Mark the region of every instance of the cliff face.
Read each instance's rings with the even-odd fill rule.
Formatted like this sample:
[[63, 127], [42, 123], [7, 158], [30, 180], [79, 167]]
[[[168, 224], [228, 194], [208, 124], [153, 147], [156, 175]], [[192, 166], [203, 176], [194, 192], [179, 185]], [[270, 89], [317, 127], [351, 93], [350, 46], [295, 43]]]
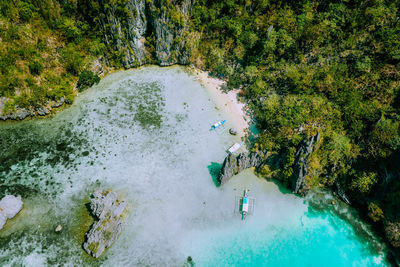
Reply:
[[109, 0], [97, 0], [100, 7], [98, 16], [99, 18], [100, 29], [102, 30], [104, 37], [104, 41], [106, 45], [113, 48], [123, 57], [122, 62], [125, 68], [138, 66], [146, 63], [146, 51], [144, 45], [144, 36], [147, 30], [147, 20], [145, 6], [145, 0], [127, 0], [124, 6], [112, 5]]
[[295, 194], [299, 193], [303, 195], [307, 194], [308, 189], [305, 186], [305, 178], [308, 172], [309, 164], [308, 160], [314, 150], [314, 149], [320, 138], [320, 134], [318, 133], [314, 136], [312, 136], [308, 139], [303, 141], [297, 151], [295, 156], [294, 171], [293, 175], [290, 181], [292, 190]]
[[[162, 66], [166, 66], [174, 64], [188, 64], [191, 50], [189, 45], [190, 33], [189, 34], [190, 11], [193, 5], [192, 0], [175, 1], [159, 0], [148, 1], [142, 0], [126, 0], [121, 3], [112, 5], [110, 0], [97, 0], [99, 13], [98, 15], [100, 28], [104, 36], [104, 41], [107, 46], [113, 48], [115, 54], [121, 61], [125, 68], [135, 67], [148, 63], [155, 62]], [[155, 51], [145, 47], [146, 38], [152, 40]]]
[[227, 182], [230, 178], [239, 173], [243, 170], [249, 168], [254, 167], [257, 169], [263, 166], [264, 162], [264, 158], [266, 157], [266, 153], [261, 151], [257, 152], [245, 153], [243, 152], [236, 156], [231, 154], [228, 155], [225, 159], [217, 179], [220, 185], [222, 185]]

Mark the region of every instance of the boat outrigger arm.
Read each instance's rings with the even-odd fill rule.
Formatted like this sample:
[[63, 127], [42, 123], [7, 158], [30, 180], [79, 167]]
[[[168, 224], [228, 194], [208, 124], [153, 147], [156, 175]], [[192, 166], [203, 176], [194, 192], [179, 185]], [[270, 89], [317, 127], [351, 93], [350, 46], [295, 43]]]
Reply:
[[221, 120], [223, 121], [219, 121], [212, 125], [210, 129], [211, 130], [209, 131], [214, 130], [220, 127], [220, 126], [224, 126], [222, 125], [227, 121], [225, 120]]

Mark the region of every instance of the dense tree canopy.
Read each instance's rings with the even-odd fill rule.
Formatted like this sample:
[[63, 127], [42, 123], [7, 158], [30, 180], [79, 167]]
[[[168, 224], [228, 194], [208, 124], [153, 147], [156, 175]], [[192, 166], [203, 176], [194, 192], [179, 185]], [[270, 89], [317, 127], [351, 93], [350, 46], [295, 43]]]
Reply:
[[394, 212], [394, 207], [400, 207], [399, 190], [400, 183], [399, 154], [400, 111], [399, 107], [400, 81], [400, 2], [379, 0], [367, 1], [318, 1], [238, 0], [216, 1], [201, 0], [192, 12], [194, 29], [202, 33], [201, 43], [193, 55], [197, 63], [229, 79], [228, 87], [242, 87], [261, 132], [256, 145], [256, 149], [266, 149], [281, 156], [264, 174], [274, 170], [273, 175], [285, 182], [293, 173], [294, 154], [301, 140], [319, 132], [322, 137], [317, 150], [312, 155], [307, 183], [312, 186], [341, 184], [356, 203], [360, 204], [375, 222], [382, 217], [400, 221], [400, 212]]
[[[196, 0], [191, 12], [190, 31], [201, 38], [193, 42], [192, 63], [227, 78], [229, 88], [241, 88], [260, 130], [254, 149], [265, 149], [275, 155], [274, 160], [262, 170], [262, 174], [275, 176], [286, 184], [293, 173], [295, 155], [301, 141], [319, 132], [321, 139], [309, 160], [310, 164], [307, 180], [308, 186], [341, 186], [375, 223], [385, 223], [385, 228], [400, 232], [400, 200], [399, 196], [400, 182], [400, 0], [358, 0], [326, 1], [300, 0], [295, 1], [269, 0]], [[15, 107], [38, 107], [50, 99], [66, 98], [72, 100], [74, 94], [73, 87], [77, 82], [80, 90], [99, 81], [88, 69], [97, 57], [105, 55], [113, 66], [119, 67], [124, 55], [105, 46], [98, 24], [99, 1], [69, 0], [0, 0], [0, 97], [7, 97], [4, 112], [14, 111]], [[171, 19], [171, 28], [183, 24], [183, 17], [174, 6], [182, 4], [182, 0], [165, 0], [156, 3]], [[127, 15], [126, 0], [110, 0], [103, 8], [115, 7], [116, 12]], [[149, 51], [154, 51], [154, 35], [149, 28], [144, 43]], [[145, 0], [147, 6], [153, 0]]]

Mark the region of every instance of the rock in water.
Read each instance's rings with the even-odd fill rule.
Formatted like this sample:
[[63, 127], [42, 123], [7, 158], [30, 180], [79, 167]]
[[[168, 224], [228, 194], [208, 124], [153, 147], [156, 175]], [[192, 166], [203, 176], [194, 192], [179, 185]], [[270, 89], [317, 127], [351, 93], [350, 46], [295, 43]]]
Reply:
[[228, 181], [229, 179], [243, 170], [248, 168], [255, 167], [258, 169], [262, 167], [265, 161], [262, 159], [266, 157], [266, 152], [258, 151], [259, 152], [244, 153], [240, 153], [236, 158], [233, 154], [229, 154], [225, 159], [217, 179], [220, 185], [222, 185]]
[[55, 232], [60, 232], [62, 230], [62, 226], [60, 225], [58, 225], [55, 230]]
[[7, 220], [12, 218], [17, 215], [20, 210], [22, 209], [23, 205], [23, 203], [21, 199], [21, 196], [16, 197], [12, 195], [6, 195], [0, 202], [0, 229], [2, 229]]
[[225, 159], [217, 179], [220, 185], [222, 185], [225, 183], [233, 176], [237, 173], [237, 164], [235, 156], [231, 154], [229, 154]]
[[122, 214], [126, 207], [127, 203], [118, 199], [118, 194], [109, 190], [106, 191], [98, 190], [93, 194], [90, 205], [92, 214], [96, 217], [96, 220], [89, 231], [86, 234], [86, 241], [83, 245], [85, 251], [93, 257], [98, 258], [103, 253], [105, 249], [111, 246], [121, 232], [124, 225]]

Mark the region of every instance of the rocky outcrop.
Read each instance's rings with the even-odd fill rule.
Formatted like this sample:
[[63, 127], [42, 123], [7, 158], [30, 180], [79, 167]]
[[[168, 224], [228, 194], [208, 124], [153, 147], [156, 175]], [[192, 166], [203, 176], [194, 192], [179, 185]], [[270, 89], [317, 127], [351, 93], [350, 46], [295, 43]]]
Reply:
[[[189, 17], [192, 4], [192, 0], [184, 0], [179, 2], [164, 0], [154, 0], [150, 1], [140, 0], [127, 0], [121, 3], [111, 4], [109, 0], [97, 0], [99, 7], [99, 24], [104, 36], [104, 41], [107, 46], [112, 48], [118, 56], [125, 68], [135, 67], [155, 61], [162, 66], [166, 66], [174, 64], [188, 64], [190, 55], [191, 45], [188, 45], [191, 40], [189, 36]], [[145, 48], [146, 38], [152, 41], [155, 49], [155, 52]]]
[[107, 46], [112, 48], [122, 56], [122, 62], [125, 68], [135, 67], [146, 63], [148, 55], [144, 45], [144, 37], [148, 27], [148, 23], [145, 6], [145, 0], [129, 0], [122, 6], [118, 6], [121, 4], [111, 4], [109, 0], [97, 0], [99, 7], [99, 24], [104, 36], [104, 41]]
[[291, 190], [292, 188], [293, 193], [298, 194], [298, 193], [304, 195], [307, 193], [307, 189], [305, 187], [305, 179], [308, 172], [309, 167], [309, 163], [308, 161], [318, 142], [320, 138], [320, 134], [318, 132], [315, 136], [311, 136], [309, 139], [303, 140], [298, 149], [295, 155], [295, 161], [293, 167], [293, 174], [290, 180]]
[[156, 54], [156, 59], [159, 65], [166, 66], [178, 63], [181, 64], [189, 64], [190, 52], [191, 49], [189, 37], [189, 18], [192, 5], [192, 0], [183, 0], [180, 5], [174, 4], [176, 5], [168, 4], [172, 1], [162, 0], [153, 0], [149, 7], [151, 16], [150, 20], [154, 31]]
[[29, 109], [21, 108], [17, 106], [13, 112], [8, 113], [4, 113], [3, 109], [6, 101], [8, 101], [8, 99], [4, 97], [0, 98], [0, 120], [22, 120], [28, 117], [33, 117], [37, 115], [40, 116], [44, 116], [50, 114], [53, 108], [57, 108], [61, 106], [65, 103], [69, 104], [67, 100], [63, 97], [62, 97], [57, 101], [52, 101], [54, 100], [49, 101], [42, 107], [35, 109], [31, 108]]
[[0, 228], [1, 230], [4, 226], [7, 220], [12, 218], [16, 216], [22, 208], [23, 207], [23, 203], [21, 199], [21, 196], [16, 197], [12, 195], [6, 195], [5, 197], [0, 200]]
[[229, 179], [243, 170], [249, 168], [254, 167], [258, 168], [262, 167], [263, 163], [265, 162], [263, 159], [266, 153], [259, 151], [260, 152], [241, 153], [236, 156], [230, 153], [225, 159], [217, 179], [220, 185], [225, 184]]
[[234, 128], [230, 128], [229, 131], [230, 134], [233, 135], [237, 135], [237, 130]]
[[107, 191], [98, 190], [92, 195], [90, 206], [92, 213], [96, 219], [88, 233], [86, 233], [86, 240], [83, 247], [87, 253], [96, 258], [97, 258], [103, 253], [105, 249], [111, 246], [113, 242], [117, 239], [123, 228], [124, 224], [122, 215], [126, 207], [127, 203], [119, 199], [118, 194], [109, 190]]

